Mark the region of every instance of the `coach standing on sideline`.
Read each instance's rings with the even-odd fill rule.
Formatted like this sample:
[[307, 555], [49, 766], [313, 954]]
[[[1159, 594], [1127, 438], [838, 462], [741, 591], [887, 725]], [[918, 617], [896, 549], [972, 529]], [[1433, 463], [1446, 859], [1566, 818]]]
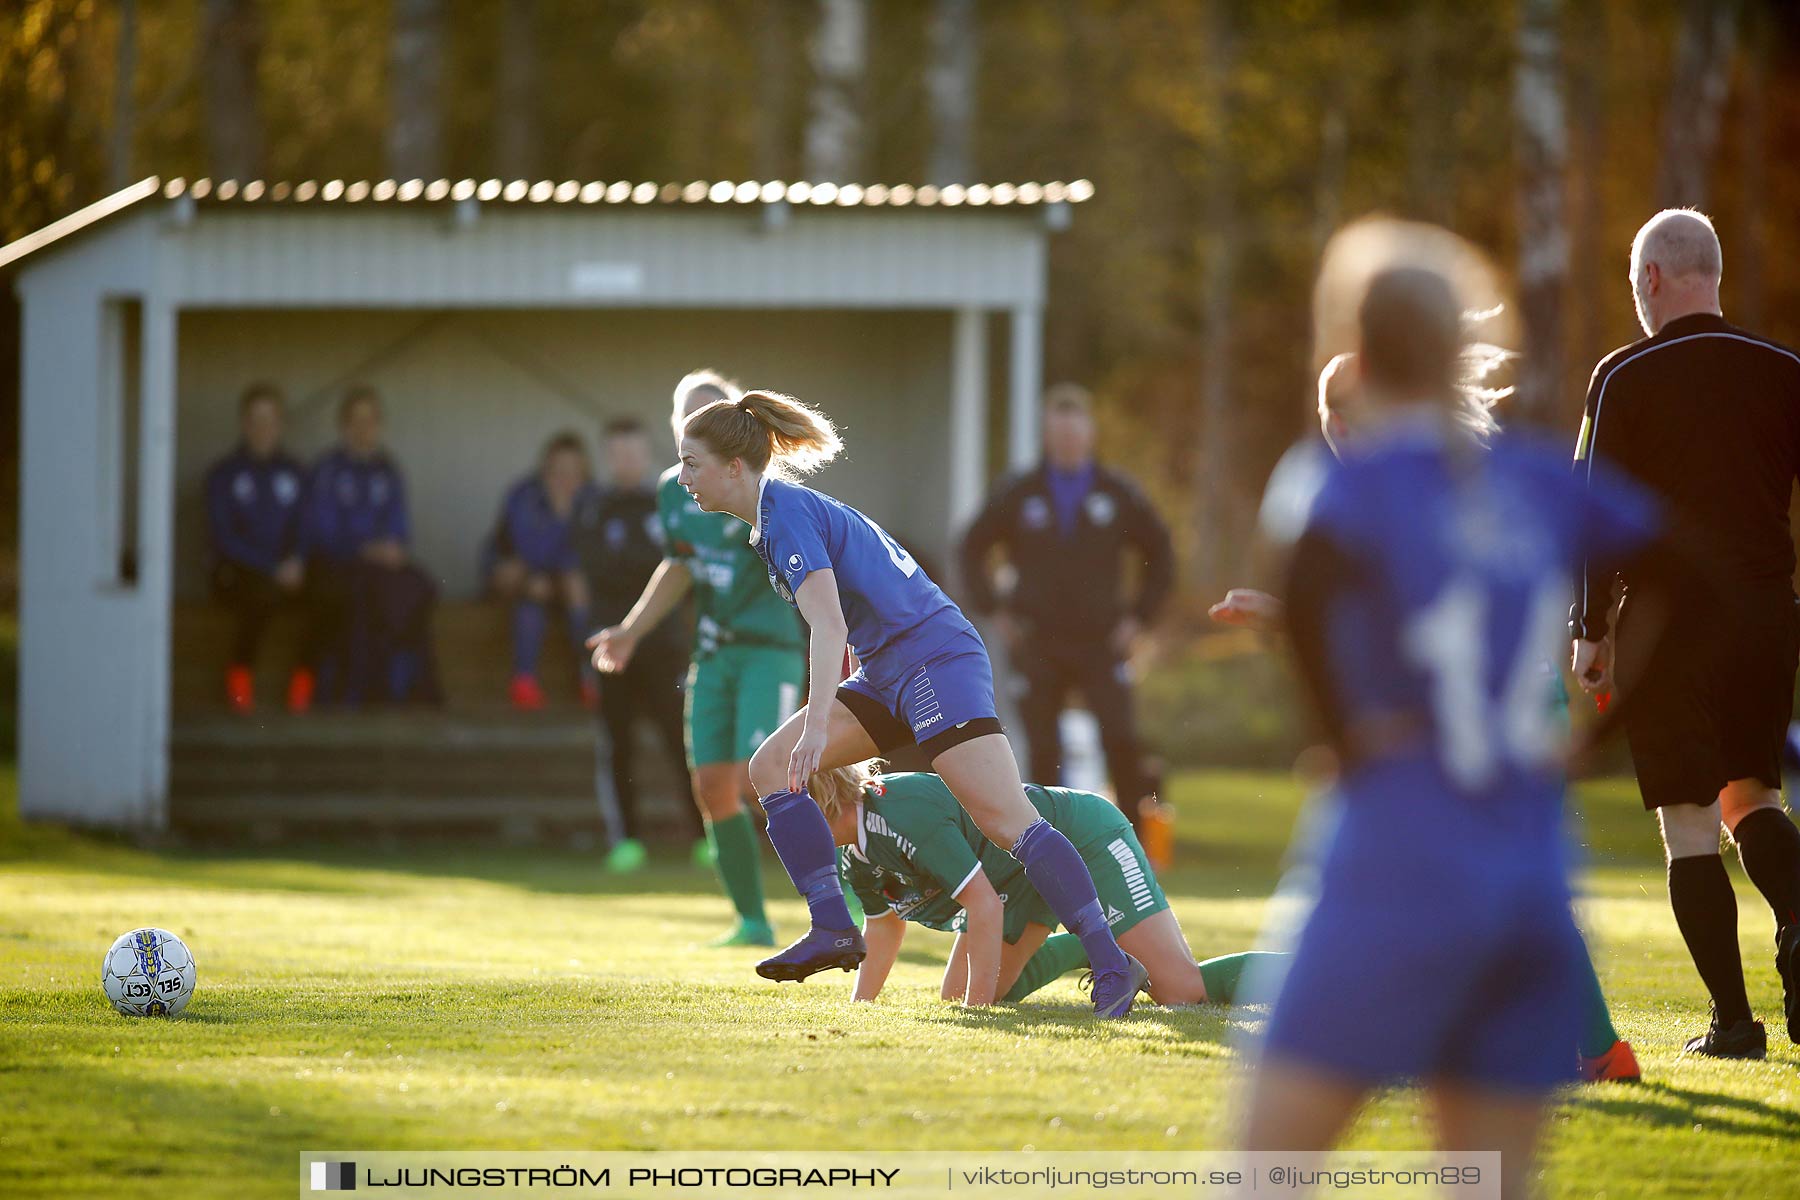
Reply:
[[[1140, 804], [1150, 789], [1135, 728], [1127, 658], [1138, 634], [1152, 621], [1172, 586], [1173, 559], [1168, 531], [1140, 490], [1124, 475], [1095, 463], [1095, 431], [1088, 392], [1066, 382], [1050, 388], [1045, 397], [1045, 460], [1039, 466], [1004, 483], [969, 528], [961, 548], [961, 570], [976, 612], [998, 611], [1014, 667], [1025, 685], [1020, 707], [1030, 754], [1029, 778], [1047, 785], [1058, 782], [1063, 755], [1057, 723], [1069, 690], [1078, 689], [1099, 723], [1107, 766], [1121, 808], [1136, 827]], [[997, 596], [989, 558], [1001, 549], [1017, 574], [1017, 586], [1003, 599]], [[1125, 599], [1121, 582], [1129, 564], [1137, 567], [1136, 597]]]
[[[1800, 464], [1800, 356], [1725, 322], [1720, 309], [1721, 247], [1709, 219], [1691, 210], [1665, 210], [1641, 227], [1631, 249], [1631, 278], [1640, 322], [1649, 336], [1604, 358], [1593, 373], [1577, 455], [1577, 470], [1600, 458], [1629, 472], [1665, 499], [1714, 558], [1712, 587], [1706, 597], [1670, 595], [1655, 577], [1626, 577], [1616, 633], [1607, 632], [1614, 578], [1588, 573], [1572, 619], [1574, 672], [1590, 692], [1607, 689], [1614, 664], [1629, 708], [1622, 714], [1644, 805], [1658, 814], [1667, 855], [1670, 897], [1676, 921], [1714, 1004], [1710, 1028], [1687, 1043], [1687, 1052], [1730, 1058], [1764, 1058], [1767, 1035], [1750, 1011], [1738, 946], [1736, 900], [1719, 853], [1721, 820], [1736, 846], [1745, 872], [1775, 911], [1777, 952], [1789, 1037], [1800, 1041], [1800, 832], [1781, 805], [1779, 761], [1794, 694], [1797, 640], [1789, 502]], [[1672, 626], [1665, 648], [1647, 668], [1643, 657], [1664, 620]]]

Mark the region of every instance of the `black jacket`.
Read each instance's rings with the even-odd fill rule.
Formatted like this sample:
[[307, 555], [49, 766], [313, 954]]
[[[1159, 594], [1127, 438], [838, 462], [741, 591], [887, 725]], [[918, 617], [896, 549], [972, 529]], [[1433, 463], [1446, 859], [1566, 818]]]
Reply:
[[[629, 489], [606, 487], [592, 489], [577, 506], [570, 534], [590, 589], [590, 621], [595, 629], [617, 624], [628, 613], [664, 556], [663, 537], [654, 486]], [[670, 649], [684, 644], [689, 622], [673, 614], [648, 635], [644, 644]]]
[[[1128, 613], [1146, 624], [1153, 620], [1173, 585], [1173, 555], [1168, 530], [1141, 491], [1124, 474], [1098, 465], [1093, 486], [1079, 510], [1075, 527], [1066, 536], [1059, 527], [1047, 470], [1042, 464], [1003, 482], [967, 531], [961, 546], [960, 564], [972, 607], [979, 613], [1001, 608], [988, 559], [993, 549], [1002, 549], [1019, 576], [1017, 586], [1003, 604], [1006, 611], [1027, 621], [1035, 630], [1103, 635]], [[1129, 566], [1137, 567], [1136, 595], [1125, 597], [1123, 581]]]

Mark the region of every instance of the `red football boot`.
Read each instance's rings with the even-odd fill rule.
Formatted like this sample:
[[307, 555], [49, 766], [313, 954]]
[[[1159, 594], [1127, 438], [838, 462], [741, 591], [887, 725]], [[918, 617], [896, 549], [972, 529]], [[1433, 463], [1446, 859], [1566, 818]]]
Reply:
[[290, 676], [287, 690], [286, 703], [289, 712], [297, 714], [308, 712], [312, 704], [315, 690], [315, 676], [309, 668], [301, 667], [295, 669]]
[[520, 673], [513, 677], [509, 689], [509, 698], [514, 708], [523, 711], [539, 711], [545, 706], [546, 698], [539, 680], [533, 675]]
[[232, 709], [239, 713], [248, 713], [254, 709], [254, 679], [250, 666], [239, 664], [228, 665], [225, 675], [225, 691], [227, 702]]

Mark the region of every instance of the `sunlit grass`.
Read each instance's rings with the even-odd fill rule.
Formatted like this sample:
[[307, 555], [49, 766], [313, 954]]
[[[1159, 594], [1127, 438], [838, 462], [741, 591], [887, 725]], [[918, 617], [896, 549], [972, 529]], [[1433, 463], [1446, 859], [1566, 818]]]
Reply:
[[[301, 1149], [382, 1148], [1207, 1148], [1227, 1143], [1234, 1111], [1236, 1019], [1216, 1010], [1156, 1012], [1107, 1028], [1091, 1023], [1070, 980], [1023, 1006], [970, 1015], [934, 999], [946, 938], [914, 936], [880, 1005], [849, 1006], [844, 975], [778, 988], [749, 973], [756, 952], [699, 949], [723, 925], [723, 906], [705, 875], [671, 862], [620, 883], [579, 853], [426, 845], [385, 853], [349, 846], [264, 852], [158, 851], [16, 823], [8, 784], [0, 821], [0, 1194], [101, 1195], [159, 1175], [189, 1196], [290, 1195]], [[1550, 1144], [1548, 1190], [1556, 1196], [1791, 1196], [1800, 1155], [1800, 1054], [1777, 1035], [1764, 1065], [1676, 1061], [1681, 1042], [1704, 1023], [1704, 1001], [1668, 912], [1653, 832], [1628, 787], [1606, 783], [1583, 793], [1596, 855], [1583, 911], [1620, 1025], [1639, 1048], [1648, 1084], [1571, 1091], [1559, 1109]], [[1300, 796], [1278, 775], [1208, 774], [1177, 781], [1182, 864], [1165, 881], [1199, 955], [1244, 948], [1256, 938]], [[176, 930], [196, 950], [201, 986], [186, 1017], [169, 1022], [113, 1015], [98, 987], [99, 955], [120, 931], [152, 922]], [[1426, 1146], [1431, 1131], [1415, 1094], [1399, 1091], [1369, 1106], [1351, 1138], [1360, 1147]], [[1744, 885], [1741, 926], [1753, 1001], [1766, 1018], [1777, 1014], [1766, 909]], [[785, 898], [774, 909], [783, 930], [800, 928], [801, 905]], [[771, 888], [786, 892], [771, 859]]]

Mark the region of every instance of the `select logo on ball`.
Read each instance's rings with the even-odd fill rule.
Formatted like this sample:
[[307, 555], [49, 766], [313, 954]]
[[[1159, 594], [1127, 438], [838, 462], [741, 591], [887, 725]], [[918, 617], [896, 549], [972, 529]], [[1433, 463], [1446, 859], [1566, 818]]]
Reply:
[[174, 1016], [183, 1012], [190, 999], [197, 979], [193, 954], [175, 934], [160, 928], [143, 928], [126, 933], [115, 941], [102, 960], [102, 984], [104, 992], [117, 1011], [129, 1016]]

